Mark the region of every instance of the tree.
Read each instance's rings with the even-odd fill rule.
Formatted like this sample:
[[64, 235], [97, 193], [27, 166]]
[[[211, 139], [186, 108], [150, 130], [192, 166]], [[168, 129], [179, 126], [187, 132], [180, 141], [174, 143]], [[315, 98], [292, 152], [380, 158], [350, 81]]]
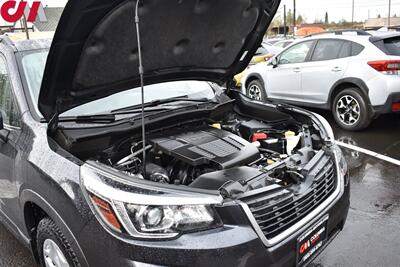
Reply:
[[305, 20], [302, 15], [299, 15], [296, 20], [297, 23], [295, 24], [299, 25], [303, 24], [305, 21]]
[[329, 24], [329, 16], [327, 11], [325, 14], [325, 24]]
[[293, 23], [293, 13], [291, 9], [289, 9], [286, 16], [287, 18], [287, 25], [292, 25]]

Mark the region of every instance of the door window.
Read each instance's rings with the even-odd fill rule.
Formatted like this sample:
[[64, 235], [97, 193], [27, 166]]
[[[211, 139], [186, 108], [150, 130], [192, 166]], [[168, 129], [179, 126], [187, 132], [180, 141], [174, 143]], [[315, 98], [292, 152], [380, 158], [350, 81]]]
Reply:
[[340, 40], [319, 40], [317, 44], [314, 51], [312, 58], [312, 61], [320, 61], [331, 60], [339, 58], [339, 54], [340, 54], [342, 50], [341, 49], [344, 43], [344, 41]]
[[313, 46], [313, 41], [309, 41], [307, 42], [303, 42], [293, 46], [284, 52], [283, 52], [279, 58], [279, 63], [280, 65], [287, 64], [301, 63], [305, 62], [312, 46]]
[[348, 41], [344, 41], [343, 46], [342, 44], [341, 52], [340, 50], [338, 58], [344, 58], [352, 56], [352, 42]]
[[7, 66], [4, 58], [0, 56], [0, 108], [2, 115], [4, 124], [12, 126], [19, 127], [20, 125], [20, 116], [14, 97], [12, 90], [10, 79], [8, 73]]

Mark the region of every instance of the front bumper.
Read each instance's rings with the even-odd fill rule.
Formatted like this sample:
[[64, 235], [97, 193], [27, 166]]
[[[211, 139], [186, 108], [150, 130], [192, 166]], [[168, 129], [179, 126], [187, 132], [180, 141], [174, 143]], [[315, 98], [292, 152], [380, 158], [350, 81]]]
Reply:
[[331, 206], [289, 237], [278, 244], [267, 248], [253, 229], [240, 206], [235, 205], [220, 208], [219, 212], [225, 223], [223, 228], [183, 235], [177, 239], [166, 241], [153, 241], [121, 240], [114, 237], [104, 229], [94, 217], [89, 222], [78, 236], [78, 241], [84, 252], [90, 266], [149, 266], [153, 265], [166, 266], [296, 266], [296, 254], [297, 238], [313, 225], [327, 215], [330, 215], [327, 227], [328, 243], [341, 231], [346, 220], [349, 207], [349, 185], [347, 184], [335, 204]]

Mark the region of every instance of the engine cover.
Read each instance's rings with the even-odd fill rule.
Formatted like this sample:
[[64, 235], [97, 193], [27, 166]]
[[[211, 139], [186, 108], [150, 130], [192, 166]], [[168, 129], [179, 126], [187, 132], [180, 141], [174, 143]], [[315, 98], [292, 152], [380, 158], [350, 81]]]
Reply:
[[258, 160], [261, 156], [257, 148], [247, 141], [234, 134], [227, 131], [205, 126], [194, 129], [184, 129], [180, 128], [165, 132], [149, 138], [150, 142], [156, 150], [160, 150], [164, 153], [182, 161], [192, 166], [211, 165], [218, 169], [223, 169], [249, 164]]

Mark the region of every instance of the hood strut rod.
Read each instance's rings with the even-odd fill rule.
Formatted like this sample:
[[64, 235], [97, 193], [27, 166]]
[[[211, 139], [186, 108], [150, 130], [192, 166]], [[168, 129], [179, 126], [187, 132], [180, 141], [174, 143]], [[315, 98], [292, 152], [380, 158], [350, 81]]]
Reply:
[[[139, 71], [141, 87], [141, 100], [142, 108], [141, 112], [142, 130], [142, 142], [143, 148], [147, 147], [146, 146], [146, 130], [144, 114], [144, 101], [145, 103], [144, 94], [144, 71], [142, 61], [141, 44], [140, 35], [139, 22], [140, 22], [138, 13], [139, 5], [139, 0], [136, 1], [135, 12], [135, 19], [136, 31], [138, 50], [139, 67]], [[143, 177], [146, 178], [146, 149], [142, 149], [144, 150], [142, 152], [143, 158], [142, 163], [143, 173]]]

